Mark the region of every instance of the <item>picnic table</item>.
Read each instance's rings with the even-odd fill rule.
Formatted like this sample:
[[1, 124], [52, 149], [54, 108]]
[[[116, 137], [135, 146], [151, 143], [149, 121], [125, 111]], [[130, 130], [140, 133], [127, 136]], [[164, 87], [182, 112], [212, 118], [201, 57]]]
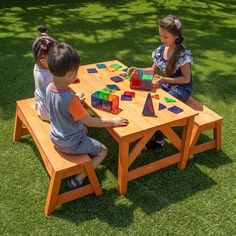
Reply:
[[[119, 146], [118, 153], [118, 189], [120, 194], [126, 194], [128, 186], [128, 182], [170, 165], [176, 164], [181, 171], [185, 168], [189, 155], [189, 148], [191, 132], [193, 125], [194, 117], [199, 113], [161, 89], [156, 89], [154, 92], [159, 95], [159, 99], [152, 99], [153, 101], [155, 116], [143, 116], [142, 113], [148, 92], [143, 90], [131, 90], [129, 80], [124, 80], [115, 84], [121, 88], [114, 93], [120, 97], [125, 91], [135, 91], [135, 98], [130, 101], [119, 101], [119, 107], [122, 111], [116, 115], [96, 108], [91, 105], [91, 94], [100, 89], [105, 88], [109, 84], [114, 84], [110, 78], [124, 72], [123, 69], [128, 68], [124, 64], [117, 60], [102, 62], [98, 64], [105, 64], [107, 68], [98, 68], [97, 63], [86, 65], [81, 65], [78, 73], [79, 83], [69, 85], [74, 92], [83, 91], [86, 97], [85, 105], [91, 109], [96, 116], [109, 119], [118, 116], [126, 117], [129, 121], [128, 127], [121, 127], [107, 128], [108, 132], [117, 142]], [[157, 130], [160, 130], [177, 149], [177, 153], [171, 155], [134, 169], [129, 169], [131, 165], [137, 158], [144, 148], [146, 144], [151, 138]], [[173, 105], [177, 106], [184, 111], [176, 114], [167, 109]], [[182, 127], [183, 131], [181, 137], [172, 129], [175, 127]], [[161, 110], [157, 109], [160, 102], [168, 108]], [[173, 103], [165, 101], [164, 97], [177, 100]], [[113, 64], [122, 66], [114, 70], [110, 69]], [[94, 73], [88, 73], [88, 69], [96, 69], [98, 71]]]

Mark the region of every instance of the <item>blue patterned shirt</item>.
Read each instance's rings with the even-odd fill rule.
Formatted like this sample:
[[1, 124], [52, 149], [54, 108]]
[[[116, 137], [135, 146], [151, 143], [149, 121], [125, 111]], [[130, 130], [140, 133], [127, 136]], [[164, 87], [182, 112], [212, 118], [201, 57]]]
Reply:
[[[186, 48], [183, 48], [176, 62], [174, 70], [172, 76], [174, 78], [182, 75], [180, 68], [182, 66], [187, 63], [193, 64], [193, 59], [192, 54], [190, 50]], [[166, 46], [162, 45], [157, 48], [157, 49], [153, 51], [152, 55], [153, 61], [157, 66], [160, 71], [164, 74], [165, 74], [165, 71], [168, 60], [164, 59], [164, 51], [165, 47]], [[191, 93], [192, 89], [192, 75], [190, 83], [186, 84], [181, 84], [176, 86], [176, 88], [183, 89], [188, 92]], [[170, 85], [166, 84], [162, 84], [161, 88], [162, 87], [165, 89], [166, 86], [170, 87]]]

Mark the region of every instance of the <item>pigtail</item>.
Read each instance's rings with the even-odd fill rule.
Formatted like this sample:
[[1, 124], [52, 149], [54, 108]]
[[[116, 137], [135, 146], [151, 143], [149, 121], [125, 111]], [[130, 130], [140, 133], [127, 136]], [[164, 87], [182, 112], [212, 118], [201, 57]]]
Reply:
[[167, 66], [166, 64], [165, 76], [167, 77], [171, 77], [175, 68], [176, 63], [180, 55], [182, 50], [185, 47], [181, 44], [177, 44], [174, 52], [173, 53], [173, 54], [169, 60], [168, 61]]

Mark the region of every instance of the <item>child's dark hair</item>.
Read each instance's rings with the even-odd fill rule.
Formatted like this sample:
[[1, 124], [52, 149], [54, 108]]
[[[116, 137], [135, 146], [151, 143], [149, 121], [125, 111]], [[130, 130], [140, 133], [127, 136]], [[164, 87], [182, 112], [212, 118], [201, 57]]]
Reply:
[[56, 76], [64, 76], [67, 72], [72, 71], [77, 71], [79, 67], [80, 63], [80, 57], [76, 51], [69, 45], [64, 43], [60, 43], [56, 45], [49, 51], [48, 58], [48, 66], [51, 73]]
[[49, 50], [56, 42], [56, 40], [51, 37], [47, 35], [46, 30], [47, 32], [46, 27], [42, 26], [38, 26], [37, 29], [39, 33], [39, 35], [34, 42], [32, 46], [32, 49], [35, 60], [37, 61], [38, 57], [42, 55], [47, 55], [49, 51]]
[[182, 24], [180, 19], [176, 16], [172, 15], [168, 15], [159, 21], [159, 27], [164, 29], [175, 36], [179, 36], [176, 39], [175, 44], [176, 42], [176, 47], [174, 52], [167, 64], [166, 69], [165, 75], [171, 77], [172, 73], [173, 73], [176, 62], [181, 52], [184, 47], [182, 44], [184, 40], [184, 39], [182, 36]]

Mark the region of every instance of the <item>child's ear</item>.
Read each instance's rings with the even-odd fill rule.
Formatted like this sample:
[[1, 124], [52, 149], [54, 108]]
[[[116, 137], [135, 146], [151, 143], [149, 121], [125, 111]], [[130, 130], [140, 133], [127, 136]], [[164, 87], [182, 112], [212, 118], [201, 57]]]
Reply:
[[47, 59], [45, 58], [41, 58], [37, 60], [39, 61], [41, 65], [47, 66]]

